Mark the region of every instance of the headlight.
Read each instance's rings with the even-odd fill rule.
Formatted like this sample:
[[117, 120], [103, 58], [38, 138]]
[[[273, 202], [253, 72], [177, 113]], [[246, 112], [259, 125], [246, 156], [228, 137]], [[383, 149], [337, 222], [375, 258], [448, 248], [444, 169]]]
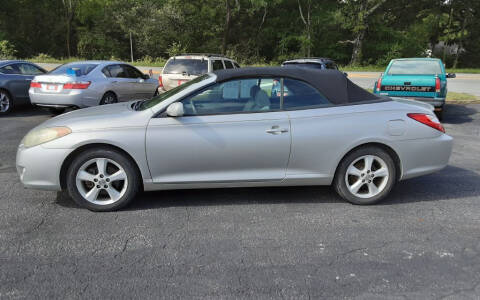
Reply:
[[53, 127], [49, 128], [44, 128], [30, 131], [24, 138], [21, 143], [27, 148], [42, 144], [59, 138], [67, 135], [71, 133], [71, 129], [67, 127]]

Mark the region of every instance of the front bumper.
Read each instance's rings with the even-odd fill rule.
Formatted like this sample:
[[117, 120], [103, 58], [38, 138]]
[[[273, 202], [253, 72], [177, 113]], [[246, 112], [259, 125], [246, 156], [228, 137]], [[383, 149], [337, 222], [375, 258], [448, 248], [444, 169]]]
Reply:
[[85, 103], [88, 99], [85, 94], [83, 90], [74, 90], [67, 94], [62, 94], [46, 93], [36, 92], [31, 89], [30, 88], [29, 93], [32, 105], [47, 107], [55, 107], [59, 108], [66, 107], [77, 107], [81, 108], [86, 107]]
[[25, 148], [21, 144], [17, 150], [16, 163], [17, 172], [23, 185], [27, 188], [41, 189], [46, 190], [59, 191], [61, 190], [60, 177], [60, 172], [62, 165], [66, 158], [73, 150], [71, 149], [48, 149], [40, 145], [29, 148]]

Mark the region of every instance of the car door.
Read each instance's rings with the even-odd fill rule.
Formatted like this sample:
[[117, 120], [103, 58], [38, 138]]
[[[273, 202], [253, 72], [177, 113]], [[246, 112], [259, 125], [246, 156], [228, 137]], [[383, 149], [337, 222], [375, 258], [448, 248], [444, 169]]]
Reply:
[[[252, 79], [242, 79], [216, 84], [188, 96], [181, 101], [184, 107], [185, 114], [180, 117], [169, 117], [164, 113], [157, 117], [151, 119], [147, 129], [146, 140], [146, 150], [148, 162], [154, 183], [165, 184], [226, 183], [232, 182], [269, 181], [280, 181], [284, 179], [290, 152], [290, 124], [286, 113], [278, 109], [275, 97], [268, 96], [268, 86], [262, 85], [260, 79], [253, 79], [257, 84], [252, 86]], [[257, 94], [244, 93], [245, 86], [250, 86], [250, 90], [255, 89]]]
[[1, 68], [0, 71], [3, 74], [7, 76], [7, 82], [6, 86], [9, 91], [15, 99], [22, 102], [27, 101], [29, 97], [28, 92], [31, 81], [35, 75], [43, 74], [44, 71], [31, 65], [27, 63], [13, 63], [8, 65]]
[[133, 90], [133, 80], [129, 77], [127, 69], [125, 68], [123, 64], [113, 64], [106, 67], [111, 77], [108, 77], [109, 87], [107, 90], [113, 90], [117, 96], [118, 101], [129, 101], [134, 93]]
[[145, 76], [142, 72], [135, 68], [129, 65], [125, 65], [129, 75], [129, 78], [133, 80], [132, 84], [133, 86], [134, 93], [132, 96], [133, 99], [149, 99], [153, 96], [156, 85], [149, 80], [145, 80]]

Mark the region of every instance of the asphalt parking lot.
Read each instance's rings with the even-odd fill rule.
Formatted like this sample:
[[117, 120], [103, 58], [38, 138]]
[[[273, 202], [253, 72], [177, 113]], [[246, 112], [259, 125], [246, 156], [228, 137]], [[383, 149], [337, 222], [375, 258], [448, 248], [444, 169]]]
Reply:
[[127, 210], [111, 213], [95, 213], [77, 207], [62, 193], [27, 190], [22, 187], [15, 170], [15, 154], [17, 145], [28, 130], [52, 116], [39, 110], [24, 109], [0, 120], [0, 298], [244, 298], [415, 299], [480, 299], [480, 104], [448, 105], [444, 122], [447, 132], [455, 138], [454, 150], [449, 166], [439, 173], [399, 183], [388, 200], [380, 205], [361, 207], [342, 202], [329, 187], [309, 187], [196, 190], [143, 193]]

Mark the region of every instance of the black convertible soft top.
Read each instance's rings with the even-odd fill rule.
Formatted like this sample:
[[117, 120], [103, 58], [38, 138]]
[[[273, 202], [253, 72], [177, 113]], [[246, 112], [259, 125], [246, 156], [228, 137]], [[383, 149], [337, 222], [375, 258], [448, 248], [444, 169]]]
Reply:
[[217, 77], [216, 82], [222, 82], [237, 78], [260, 77], [285, 77], [304, 81], [317, 89], [333, 104], [344, 104], [362, 102], [386, 101], [388, 98], [382, 97], [372, 94], [350, 81], [342, 72], [335, 70], [322, 70], [291, 67], [256, 67], [252, 68], [245, 68], [221, 70], [214, 72]]

